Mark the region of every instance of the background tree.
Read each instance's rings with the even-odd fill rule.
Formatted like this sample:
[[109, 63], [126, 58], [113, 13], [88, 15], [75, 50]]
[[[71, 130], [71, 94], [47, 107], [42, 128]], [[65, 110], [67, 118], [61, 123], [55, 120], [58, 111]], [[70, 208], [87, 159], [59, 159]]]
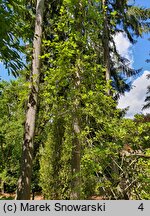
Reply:
[[2, 81], [0, 84], [0, 105], [1, 109], [0, 126], [0, 151], [1, 159], [0, 173], [1, 191], [4, 192], [12, 192], [17, 189], [16, 188], [16, 182], [19, 176], [19, 162], [21, 158], [21, 148], [20, 144], [22, 140], [23, 132], [24, 112], [24, 106], [26, 102], [27, 96], [27, 86], [25, 83], [25, 79], [21, 78], [19, 79], [14, 81], [8, 82]]
[[[20, 0], [8, 1], [1, 0], [0, 3], [0, 20], [1, 26], [3, 26], [0, 31], [0, 44], [1, 48], [0, 53], [0, 59], [8, 70], [9, 75], [11, 72], [14, 76], [18, 76], [18, 73], [21, 68], [25, 66], [25, 64], [22, 60], [23, 54], [25, 51], [23, 44], [23, 41], [21, 41], [21, 38], [26, 41], [27, 37], [25, 36], [29, 36], [28, 33], [25, 34], [28, 24], [23, 21], [24, 14], [26, 13], [26, 10], [24, 6], [24, 0]], [[16, 24], [16, 20], [18, 21]], [[24, 37], [23, 35], [22, 33], [24, 33]]]

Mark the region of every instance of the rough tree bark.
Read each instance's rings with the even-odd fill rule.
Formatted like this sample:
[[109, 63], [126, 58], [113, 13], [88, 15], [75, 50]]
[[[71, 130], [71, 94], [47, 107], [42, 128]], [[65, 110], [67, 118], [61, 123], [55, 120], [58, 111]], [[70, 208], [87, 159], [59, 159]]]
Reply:
[[22, 156], [21, 173], [18, 181], [16, 197], [17, 200], [30, 200], [31, 180], [32, 171], [33, 151], [34, 139], [35, 125], [37, 108], [37, 104], [39, 87], [40, 65], [40, 60], [39, 56], [41, 55], [41, 50], [42, 28], [43, 19], [44, 7], [44, 0], [37, 0], [36, 10], [35, 27], [33, 45], [32, 67], [32, 69], [30, 75], [30, 91], [28, 99], [27, 109], [26, 112], [26, 116], [24, 132], [24, 137], [22, 151]]
[[[81, 145], [78, 135], [79, 137], [80, 131], [80, 125], [78, 113], [79, 111], [80, 102], [77, 96], [74, 101], [73, 124], [73, 129], [74, 137], [73, 141], [72, 158], [72, 178], [73, 176], [72, 182], [72, 186], [71, 199], [77, 200], [75, 199], [80, 199], [80, 168], [81, 158], [80, 160], [81, 154]], [[80, 86], [80, 75], [78, 69], [75, 74], [75, 89], [78, 90]]]
[[[71, 166], [72, 172], [72, 182], [71, 199], [78, 200], [80, 199], [81, 191], [81, 183], [80, 174], [81, 154], [81, 142], [79, 139], [79, 135], [81, 131], [80, 126], [79, 110], [80, 108], [80, 99], [78, 95], [75, 95], [74, 100], [74, 102], [73, 107], [74, 105], [73, 112], [73, 131], [74, 137], [73, 141], [72, 158], [72, 168]], [[81, 24], [83, 19], [82, 14], [83, 9], [82, 2], [79, 0], [76, 5], [75, 14], [75, 19], [76, 21], [75, 28], [77, 32], [80, 32], [82, 38], [82, 24]], [[76, 91], [76, 92], [80, 92], [81, 78], [80, 69], [80, 65], [77, 59], [76, 61], [76, 69], [74, 77], [74, 87]], [[82, 42], [78, 41], [77, 43], [80, 50], [81, 48], [82, 50]]]
[[[5, 165], [6, 161], [5, 163], [5, 157], [3, 145], [3, 137], [0, 143], [1, 150], [1, 154], [2, 164], [1, 163], [2, 170], [5, 169]], [[2, 178], [1, 176], [0, 179], [0, 189], [2, 194], [4, 194], [5, 190], [4, 188], [5, 182]]]

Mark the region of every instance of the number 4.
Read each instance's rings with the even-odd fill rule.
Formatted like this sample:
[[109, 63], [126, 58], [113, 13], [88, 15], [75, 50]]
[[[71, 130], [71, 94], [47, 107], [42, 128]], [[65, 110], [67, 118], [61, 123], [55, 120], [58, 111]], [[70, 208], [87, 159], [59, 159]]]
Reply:
[[144, 209], [143, 203], [141, 203], [138, 208], [139, 210], [143, 211]]

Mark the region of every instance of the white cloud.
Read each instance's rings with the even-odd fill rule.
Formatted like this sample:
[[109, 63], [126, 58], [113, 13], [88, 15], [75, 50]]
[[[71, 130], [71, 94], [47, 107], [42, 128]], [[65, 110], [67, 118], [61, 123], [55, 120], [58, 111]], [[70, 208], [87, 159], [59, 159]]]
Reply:
[[132, 67], [133, 61], [132, 45], [128, 39], [125, 33], [117, 33], [114, 38], [114, 39], [116, 46], [117, 50], [121, 56], [127, 58], [130, 62], [130, 67]]
[[150, 113], [150, 109], [146, 109], [143, 111], [142, 112], [142, 108], [144, 104], [145, 96], [146, 98], [147, 87], [149, 84], [149, 80], [148, 80], [146, 75], [150, 73], [150, 71], [144, 71], [143, 75], [135, 80], [133, 83], [133, 87], [130, 92], [126, 92], [125, 95], [120, 98], [118, 105], [119, 108], [127, 108], [125, 107], [130, 106], [129, 111], [127, 113], [126, 117], [129, 118], [133, 118], [136, 113], [144, 113], [142, 114]]
[[[145, 109], [147, 110], [142, 111], [142, 108], [144, 104], [145, 96], [146, 98], [147, 86], [149, 85], [149, 81], [146, 76], [150, 71], [144, 71], [143, 75], [138, 78], [133, 82], [133, 86], [130, 92], [126, 92], [124, 97], [122, 95], [118, 103], [118, 107], [121, 108], [125, 108], [129, 106], [130, 107], [127, 113], [126, 117], [129, 118], [133, 118], [135, 114], [140, 113], [147, 114], [145, 113], [150, 113], [150, 109]], [[130, 60], [130, 66], [131, 68], [134, 61], [133, 60], [132, 45], [129, 41], [125, 33], [118, 33], [114, 38], [114, 39], [116, 46], [117, 49], [120, 55]]]

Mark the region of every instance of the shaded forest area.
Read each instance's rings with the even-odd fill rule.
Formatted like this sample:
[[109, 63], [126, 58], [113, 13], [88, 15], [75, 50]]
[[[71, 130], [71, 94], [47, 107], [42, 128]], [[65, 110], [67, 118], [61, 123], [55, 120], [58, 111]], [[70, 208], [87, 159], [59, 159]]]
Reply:
[[[136, 43], [137, 38], [150, 31], [150, 10], [132, 5], [126, 0], [61, 0], [57, 1], [39, 0], [0, 0], [0, 22], [2, 27], [0, 31], [0, 60], [15, 78], [8, 82], [0, 80], [0, 187], [2, 196], [6, 193], [16, 193], [16, 200], [28, 200], [38, 193], [46, 199], [91, 199], [95, 197], [102, 199], [150, 199], [150, 114], [145, 115], [139, 114], [135, 115], [133, 119], [124, 118], [128, 108], [122, 110], [117, 108], [118, 101], [121, 95], [132, 88], [131, 84], [127, 82], [128, 78], [141, 72], [141, 69], [130, 68], [130, 61], [119, 54], [113, 38], [119, 33], [125, 34], [132, 44]], [[150, 86], [148, 86], [143, 109], [150, 108]]]

